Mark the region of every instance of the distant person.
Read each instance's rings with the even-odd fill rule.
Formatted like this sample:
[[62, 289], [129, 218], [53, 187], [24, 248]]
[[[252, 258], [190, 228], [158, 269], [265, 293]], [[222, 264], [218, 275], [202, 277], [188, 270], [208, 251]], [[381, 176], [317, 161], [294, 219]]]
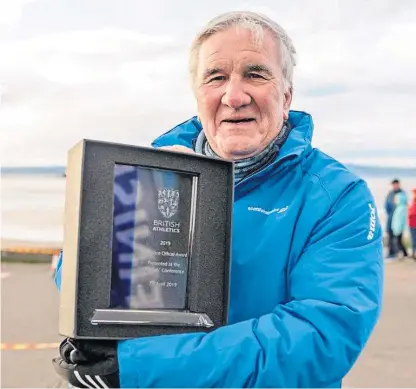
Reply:
[[385, 209], [387, 217], [386, 230], [388, 237], [388, 258], [395, 258], [397, 254], [398, 249], [396, 243], [396, 238], [393, 233], [391, 225], [392, 223], [392, 219], [395, 208], [395, 204], [394, 199], [397, 193], [403, 192], [400, 186], [400, 182], [398, 179], [394, 179], [391, 183], [392, 189], [388, 194], [386, 198], [385, 205]]
[[395, 206], [394, 211], [392, 216], [391, 229], [396, 243], [396, 247], [398, 252], [402, 252], [404, 257], [407, 257], [407, 251], [404, 245], [403, 240], [403, 236], [406, 230], [407, 226], [407, 198], [405, 192], [400, 192], [395, 195], [394, 200]]
[[408, 212], [408, 223], [410, 230], [412, 249], [413, 253], [412, 258], [416, 260], [416, 189], [415, 187], [412, 191], [412, 199], [409, 205]]

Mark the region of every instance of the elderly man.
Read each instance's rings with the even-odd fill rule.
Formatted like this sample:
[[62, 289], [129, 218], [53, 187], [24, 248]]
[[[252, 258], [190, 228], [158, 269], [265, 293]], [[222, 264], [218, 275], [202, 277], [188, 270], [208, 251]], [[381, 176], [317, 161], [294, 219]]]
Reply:
[[60, 347], [61, 356], [54, 360], [55, 367], [76, 386], [83, 387], [226, 387], [340, 387], [342, 379], [353, 365], [367, 341], [379, 317], [382, 297], [382, 236], [373, 198], [365, 182], [355, 176], [339, 163], [311, 146], [313, 126], [311, 116], [304, 112], [290, 111], [295, 50], [289, 37], [281, 27], [266, 17], [248, 11], [223, 14], [212, 20], [193, 42], [190, 59], [190, 69], [199, 115], [177, 126], [154, 141], [154, 146], [187, 152], [193, 152], [235, 161], [235, 195], [229, 324], [210, 333], [186, 334], [134, 339], [116, 343], [66, 340]]

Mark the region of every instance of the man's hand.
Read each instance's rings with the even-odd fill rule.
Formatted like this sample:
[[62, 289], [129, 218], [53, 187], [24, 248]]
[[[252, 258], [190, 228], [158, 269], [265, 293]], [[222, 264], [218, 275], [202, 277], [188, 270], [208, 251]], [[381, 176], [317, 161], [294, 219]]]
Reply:
[[76, 388], [120, 388], [119, 369], [117, 355], [117, 345], [116, 341], [82, 340], [77, 340], [66, 338], [59, 346], [60, 357], [54, 358], [52, 362], [55, 369], [58, 374]]
[[173, 145], [171, 146], [164, 146], [157, 148], [160, 149], [170, 151], [186, 153], [195, 153], [193, 149], [180, 145]]

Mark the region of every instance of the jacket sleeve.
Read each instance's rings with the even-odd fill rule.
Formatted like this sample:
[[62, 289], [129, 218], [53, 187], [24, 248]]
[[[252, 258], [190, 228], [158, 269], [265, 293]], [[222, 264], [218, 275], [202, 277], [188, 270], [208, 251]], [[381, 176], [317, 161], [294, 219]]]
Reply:
[[333, 205], [326, 218], [319, 223], [307, 239], [303, 253], [288, 276], [289, 298], [287, 303], [276, 306], [273, 311], [261, 317], [222, 327], [208, 334], [192, 334], [163, 336], [129, 340], [119, 342], [118, 354], [122, 387], [328, 387], [340, 381], [352, 367], [367, 341], [379, 317], [382, 297], [383, 265], [381, 231], [372, 197], [364, 183], [360, 182], [344, 193]]
[[392, 194], [391, 192], [386, 196], [385, 203], [385, 210], [388, 215], [392, 212], [393, 208]]
[[56, 269], [54, 277], [54, 282], [60, 292], [61, 286], [61, 276], [62, 268], [63, 254], [62, 249], [61, 251], [58, 258]]

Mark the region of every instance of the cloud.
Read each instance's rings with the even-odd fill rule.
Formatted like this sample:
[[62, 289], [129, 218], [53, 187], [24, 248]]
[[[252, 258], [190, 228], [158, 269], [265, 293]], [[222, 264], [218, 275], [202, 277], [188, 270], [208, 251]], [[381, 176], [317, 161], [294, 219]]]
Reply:
[[[412, 126], [416, 121], [416, 112], [413, 107], [416, 88], [416, 52], [411, 49], [415, 32], [416, 3], [409, 1], [343, 1], [323, 0], [316, 2], [301, 0], [294, 2], [272, 0], [253, 3], [237, 1], [221, 2], [216, 0], [198, 5], [182, 0], [173, 3], [157, 0], [140, 7], [136, 1], [125, 1], [123, 11], [112, 1], [92, 2], [45, 1], [39, 2], [20, 1], [8, 11], [10, 32], [0, 43], [0, 122], [2, 163], [6, 165], [65, 163], [66, 150], [82, 137], [148, 145], [154, 137], [197, 112], [187, 74], [188, 49], [191, 39], [204, 22], [223, 11], [247, 9], [267, 14], [285, 27], [294, 41], [298, 54], [298, 64], [295, 70], [295, 90], [293, 108], [310, 112], [315, 120], [314, 144], [335, 156], [346, 158], [358, 149], [365, 150], [373, 159], [396, 150], [403, 150], [409, 154], [416, 143], [416, 136]], [[96, 7], [101, 7], [102, 12], [96, 13]]]
[[24, 6], [36, 0], [3, 0], [0, 4], [0, 26], [8, 26], [12, 25], [17, 22], [20, 18], [22, 14]]
[[[3, 45], [0, 50], [8, 53], [8, 58], [0, 67], [3, 82], [0, 121], [4, 141], [1, 146], [2, 160], [11, 165], [57, 163], [65, 163], [66, 150], [83, 137], [128, 143], [149, 144], [155, 136], [194, 112], [192, 98], [188, 85], [188, 76], [186, 72], [186, 52], [171, 36], [147, 35], [115, 29], [104, 29], [92, 31], [77, 31], [38, 37], [15, 44]], [[16, 148], [24, 153], [16, 153]], [[29, 160], [21, 157], [30, 156]]]
[[0, 64], [0, 74], [8, 79], [18, 78], [27, 76], [40, 77], [58, 84], [71, 85], [82, 84], [94, 82], [105, 82], [106, 78], [125, 64], [142, 63], [149, 71], [153, 68], [148, 64], [163, 60], [170, 60], [180, 47], [169, 36], [147, 35], [120, 30], [104, 28], [100, 30], [78, 31], [42, 36], [20, 42], [0, 43], [0, 50], [6, 54], [4, 59]]

